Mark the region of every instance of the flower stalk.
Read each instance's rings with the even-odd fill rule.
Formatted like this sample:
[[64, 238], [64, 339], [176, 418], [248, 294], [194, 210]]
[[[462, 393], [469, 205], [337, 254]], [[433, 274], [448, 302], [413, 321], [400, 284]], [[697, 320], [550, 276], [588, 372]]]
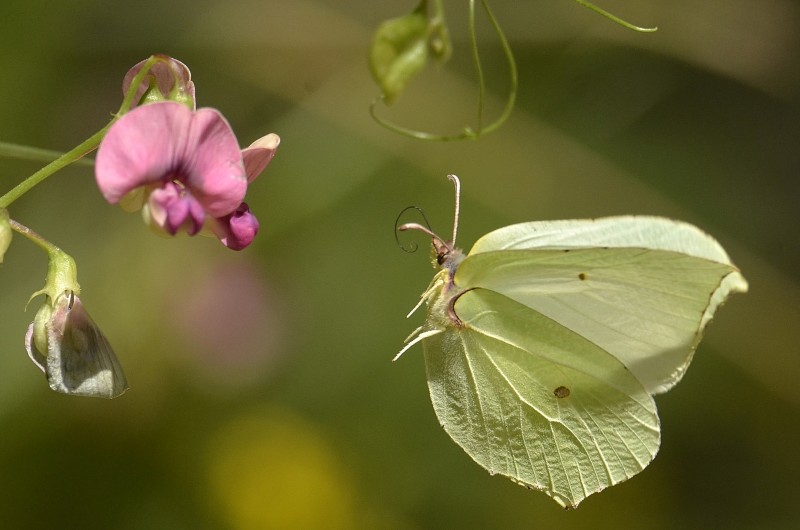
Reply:
[[[69, 151], [63, 154], [18, 184], [0, 198], [0, 208], [6, 208], [37, 185], [55, 173], [67, 166], [80, 160], [98, 147], [109, 129], [119, 117], [128, 111], [134, 103], [136, 89], [155, 64], [164, 59], [159, 56], [152, 56], [146, 61], [141, 69], [134, 78], [127, 92], [119, 109], [110, 122], [97, 132]], [[6, 148], [5, 153], [14, 152]], [[11, 144], [4, 144], [5, 147]], [[26, 154], [32, 152], [28, 150]]]

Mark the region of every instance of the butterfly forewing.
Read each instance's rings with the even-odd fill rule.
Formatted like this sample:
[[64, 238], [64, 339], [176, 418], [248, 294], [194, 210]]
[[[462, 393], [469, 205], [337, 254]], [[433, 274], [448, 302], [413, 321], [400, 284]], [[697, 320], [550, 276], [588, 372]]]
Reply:
[[730, 260], [726, 252], [716, 240], [698, 228], [690, 224], [665, 218], [649, 216], [618, 216], [593, 219], [541, 221], [515, 224], [495, 230], [481, 237], [473, 246], [469, 254], [498, 250], [525, 249], [626, 247], [669, 250], [728, 264]]
[[636, 249], [593, 249], [570, 251], [501, 251], [484, 253], [468, 257], [459, 268], [454, 282], [461, 288], [481, 287], [500, 293], [555, 320], [616, 356], [634, 373], [651, 393], [665, 391], [678, 381], [690, 359], [702, 331], [703, 316], [715, 291], [724, 277], [731, 272], [731, 267], [674, 253]]

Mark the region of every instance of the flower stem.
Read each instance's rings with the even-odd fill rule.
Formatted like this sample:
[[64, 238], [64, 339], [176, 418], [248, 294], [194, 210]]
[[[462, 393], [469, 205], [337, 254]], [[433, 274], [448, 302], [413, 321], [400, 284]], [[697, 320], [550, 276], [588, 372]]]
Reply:
[[80, 286], [77, 280], [77, 269], [74, 259], [58, 247], [44, 238], [34, 231], [12, 219], [8, 222], [12, 229], [27, 238], [45, 251], [48, 256], [48, 269], [45, 286], [46, 287], [32, 294], [31, 299], [41, 294], [47, 295], [52, 302], [63, 292], [70, 291], [76, 295], [80, 295]]
[[44, 238], [36, 232], [13, 219], [9, 219], [9, 223], [12, 229], [25, 237], [47, 252], [48, 254], [59, 253], [63, 252], [60, 248]]
[[78, 160], [98, 147], [98, 146], [108, 129], [116, 120], [116, 116], [106, 126], [86, 140], [71, 150], [65, 153], [33, 174], [29, 177], [20, 183], [0, 198], [0, 208], [6, 208], [20, 197], [42, 181], [57, 171]]
[[[134, 78], [130, 87], [127, 92], [119, 109], [110, 122], [99, 131], [71, 150], [63, 154], [24, 180], [0, 198], [0, 208], [6, 208], [16, 200], [34, 187], [53, 174], [68, 165], [78, 161], [84, 156], [97, 148], [108, 130], [118, 118], [129, 110], [133, 106], [137, 88], [148, 74], [153, 65], [164, 59], [159, 56], [151, 56]], [[21, 153], [37, 153], [41, 155], [42, 150], [9, 144], [0, 143], [0, 152], [12, 152], [16, 149], [17, 157]], [[44, 152], [50, 154], [56, 154], [51, 152]]]
[[[61, 151], [49, 150], [0, 141], [0, 156], [7, 158], [21, 160], [45, 162], [51, 162], [59, 157], [63, 154]], [[75, 164], [87, 166], [92, 166], [95, 162], [90, 159], [78, 159]]]

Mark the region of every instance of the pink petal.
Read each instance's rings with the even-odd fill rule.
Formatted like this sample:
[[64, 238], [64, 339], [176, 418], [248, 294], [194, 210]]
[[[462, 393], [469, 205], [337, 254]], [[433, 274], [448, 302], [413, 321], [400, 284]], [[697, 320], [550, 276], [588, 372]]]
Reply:
[[192, 195], [181, 191], [175, 184], [169, 183], [164, 187], [153, 191], [148, 198], [149, 214], [153, 223], [171, 235], [175, 235], [182, 227], [190, 235], [196, 235], [202, 227], [206, 216], [202, 207]]
[[247, 148], [241, 151], [244, 162], [248, 183], [252, 182], [266, 167], [273, 158], [280, 143], [280, 139], [277, 134], [271, 133], [255, 141]]
[[185, 175], [185, 182], [207, 213], [213, 217], [220, 217], [233, 212], [241, 203], [247, 191], [247, 181], [242, 156], [236, 137], [227, 121], [217, 110], [209, 108], [201, 108], [194, 113], [190, 125], [182, 159], [182, 171]]
[[244, 198], [247, 186], [241, 152], [234, 134], [225, 118], [215, 109], [199, 109], [195, 113], [180, 103], [160, 102], [138, 107], [120, 118], [109, 130], [102, 142], [96, 160], [96, 180], [103, 195], [110, 203], [116, 203], [125, 195], [137, 187], [176, 180], [183, 182], [210, 216], [219, 217], [233, 212]]
[[163, 102], [140, 106], [121, 117], [109, 130], [100, 145], [96, 159], [95, 173], [98, 186], [105, 199], [111, 203], [115, 203], [135, 188], [165, 180], [182, 160], [189, 128], [192, 121], [193, 112], [181, 103]]

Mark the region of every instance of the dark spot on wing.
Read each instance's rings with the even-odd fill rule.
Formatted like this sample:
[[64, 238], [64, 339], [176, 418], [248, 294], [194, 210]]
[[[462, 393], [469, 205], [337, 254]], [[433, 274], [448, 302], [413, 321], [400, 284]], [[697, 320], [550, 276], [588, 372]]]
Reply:
[[553, 392], [556, 397], [560, 399], [568, 397], [570, 395], [570, 391], [567, 387], [563, 386], [558, 386]]
[[582, 272], [580, 274], [579, 272], [578, 278], [583, 281], [587, 279], [587, 274]]

